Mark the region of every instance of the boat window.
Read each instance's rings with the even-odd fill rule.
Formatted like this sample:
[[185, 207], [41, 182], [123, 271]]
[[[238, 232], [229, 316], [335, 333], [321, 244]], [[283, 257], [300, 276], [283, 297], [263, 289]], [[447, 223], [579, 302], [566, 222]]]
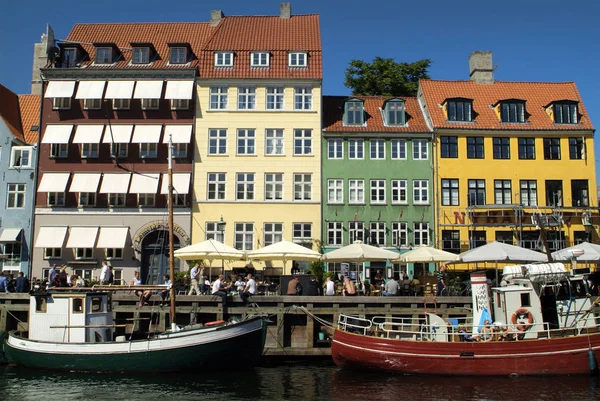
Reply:
[[102, 307], [102, 298], [100, 297], [92, 297], [91, 300], [91, 311], [94, 312], [102, 312], [103, 308]]
[[72, 301], [73, 313], [83, 313], [83, 299], [81, 298], [73, 298]]
[[530, 298], [530, 294], [528, 293], [521, 293], [521, 306], [523, 307], [527, 307], [531, 306]]
[[46, 313], [47, 311], [47, 301], [46, 297], [38, 296], [39, 297], [35, 297], [36, 305], [36, 313]]

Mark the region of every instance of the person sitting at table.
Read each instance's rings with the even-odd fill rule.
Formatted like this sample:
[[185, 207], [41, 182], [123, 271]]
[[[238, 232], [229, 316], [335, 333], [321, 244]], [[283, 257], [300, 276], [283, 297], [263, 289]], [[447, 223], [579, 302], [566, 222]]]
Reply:
[[420, 294], [421, 290], [420, 284], [421, 286], [420, 280], [415, 276], [413, 276], [413, 278], [410, 282], [410, 286], [412, 290], [416, 295]]
[[344, 283], [343, 296], [356, 296], [356, 289], [354, 283], [347, 277], [344, 278]]
[[286, 295], [294, 296], [297, 295], [302, 295], [302, 286], [299, 279], [296, 277], [294, 277], [289, 281]]
[[386, 284], [385, 282], [384, 291], [381, 293], [385, 296], [397, 296], [399, 292], [400, 286], [397, 280], [398, 276], [396, 273], [392, 279], [390, 279]]
[[478, 337], [476, 335], [477, 341], [484, 342], [491, 342], [494, 336], [494, 332], [491, 326], [491, 322], [487, 319], [484, 321], [484, 325], [479, 332], [479, 333]]
[[373, 283], [376, 287], [379, 290], [384, 283], [384, 277], [382, 273], [381, 269], [378, 269], [374, 278], [373, 279]]

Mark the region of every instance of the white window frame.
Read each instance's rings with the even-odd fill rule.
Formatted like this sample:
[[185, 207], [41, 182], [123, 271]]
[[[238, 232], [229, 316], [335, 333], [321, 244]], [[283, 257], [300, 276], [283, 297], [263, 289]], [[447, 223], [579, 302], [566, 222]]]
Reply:
[[344, 179], [328, 179], [327, 184], [328, 182], [328, 204], [344, 204]]
[[413, 180], [413, 204], [418, 205], [429, 205], [429, 180]]
[[365, 231], [364, 222], [360, 221], [351, 221], [348, 223], [349, 243], [352, 244], [356, 241], [363, 241], [364, 243]]
[[226, 199], [226, 172], [211, 172], [207, 174], [207, 200], [222, 200]]
[[83, 109], [86, 110], [98, 110], [102, 108], [102, 99], [84, 99], [83, 102]]
[[92, 207], [96, 206], [97, 200], [97, 196], [96, 192], [77, 192], [78, 207]]
[[128, 148], [129, 144], [127, 143], [111, 143], [110, 147], [111, 157], [114, 158], [126, 158], [128, 155]]
[[113, 99], [113, 110], [129, 110], [130, 108], [130, 100], [132, 99]]
[[109, 207], [125, 207], [126, 205], [126, 194], [122, 193], [111, 193], [107, 194], [107, 202]]
[[210, 99], [209, 110], [227, 110], [228, 106], [228, 86], [213, 86], [209, 88], [210, 92]]
[[428, 246], [430, 241], [429, 224], [428, 222], [413, 222], [413, 238], [414, 246]]
[[64, 207], [65, 205], [65, 192], [50, 192], [48, 193], [47, 194], [47, 206], [50, 207]]
[[460, 202], [459, 195], [459, 179], [441, 179], [441, 202], [442, 206], [459, 206]]
[[238, 110], [252, 110], [256, 109], [256, 87], [252, 86], [242, 86], [238, 88]]
[[386, 144], [384, 139], [369, 139], [370, 157], [371, 160], [386, 160]]
[[251, 67], [269, 67], [270, 58], [270, 54], [271, 53], [262, 51], [260, 52], [251, 52]]
[[238, 129], [237, 132], [236, 150], [236, 154], [239, 156], [256, 155], [256, 136], [255, 129]]
[[294, 129], [294, 156], [305, 156], [312, 155], [312, 129]]
[[424, 139], [414, 139], [412, 140], [413, 152], [413, 160], [428, 160], [428, 140]]
[[139, 146], [139, 152], [140, 158], [157, 158], [158, 148], [158, 144], [154, 143], [140, 143]]
[[392, 199], [392, 204], [404, 205], [408, 204], [408, 181], [405, 179], [394, 179], [391, 181]]
[[[386, 247], [387, 242], [386, 241], [386, 223], [382, 221], [373, 221], [375, 222], [370, 222], [369, 227], [369, 244], [381, 247]], [[374, 235], [377, 239], [377, 242], [375, 244], [372, 240]]]
[[[505, 204], [507, 205], [512, 204], [512, 181], [509, 179], [494, 179], [494, 204]], [[504, 185], [508, 182], [508, 186]]]
[[68, 144], [62, 143], [58, 144], [56, 143], [52, 143], [50, 149], [50, 158], [58, 159], [59, 158], [67, 158], [68, 156]]
[[[113, 49], [110, 47], [97, 47], [96, 50], [95, 60], [94, 64], [112, 64], [113, 62], [112, 57], [113, 59]], [[104, 55], [101, 53], [105, 53]]]
[[53, 99], [53, 110], [67, 110], [71, 109], [71, 99], [70, 97], [58, 98], [58, 97]]
[[154, 207], [156, 199], [156, 198], [155, 194], [138, 194], [137, 199], [137, 204], [138, 208], [149, 207]]
[[214, 66], [217, 67], [233, 67], [234, 65], [234, 56], [233, 52], [215, 52], [214, 57]]
[[236, 173], [236, 200], [255, 200], [255, 173]]
[[221, 231], [219, 228], [219, 222], [206, 222], [206, 228], [205, 233], [206, 235], [205, 240], [213, 239], [219, 242], [224, 243], [225, 229], [224, 227]]
[[293, 232], [292, 241], [295, 243], [312, 248], [312, 223], [292, 222]]
[[81, 143], [81, 147], [80, 150], [81, 158], [98, 158], [99, 156], [99, 144], [97, 143]]
[[399, 248], [403, 247], [407, 248], [409, 244], [408, 235], [409, 234], [408, 227], [408, 222], [392, 222], [392, 246]]
[[284, 197], [284, 191], [283, 193], [284, 183], [284, 173], [265, 173], [265, 201], [282, 201]]
[[370, 204], [377, 204], [379, 205], [386, 204], [386, 179], [370, 179]]
[[76, 260], [93, 259], [93, 248], [74, 248], [74, 255]]
[[132, 56], [131, 63], [135, 65], [144, 64], [149, 64], [150, 62], [150, 48], [148, 47], [143, 47], [137, 46], [132, 48]]
[[266, 110], [284, 110], [284, 96], [285, 90], [283, 86], [268, 86], [266, 89]]
[[305, 52], [290, 52], [288, 55], [288, 67], [299, 68], [303, 68], [307, 67], [307, 53]]
[[312, 87], [306, 86], [301, 87], [294, 87], [294, 110], [312, 110]]
[[22, 209], [25, 207], [26, 193], [27, 187], [25, 183], [7, 183], [7, 194], [6, 209]]
[[529, 180], [525, 179], [519, 181], [520, 195], [520, 204], [524, 206], [533, 207], [538, 206], [538, 193], [537, 180]]
[[391, 160], [407, 160], [407, 141], [404, 139], [392, 139], [390, 144], [391, 150]]
[[62, 248], [44, 248], [43, 251], [43, 258], [44, 260], [57, 259], [61, 259], [62, 257]]
[[348, 142], [348, 147], [349, 159], [354, 160], [363, 160], [364, 158], [364, 140], [362, 139], [349, 139]]
[[333, 160], [341, 160], [344, 158], [343, 145], [343, 139], [339, 138], [333, 138], [327, 140], [328, 148], [328, 159]]
[[161, 99], [147, 98], [143, 98], [145, 99], [141, 99], [141, 106], [142, 110], [158, 110], [159, 108], [159, 100]]
[[271, 223], [273, 222], [265, 222], [263, 226], [263, 231], [264, 233], [263, 238], [264, 242], [264, 246], [272, 245], [283, 240], [283, 223], [279, 222]]
[[209, 129], [208, 155], [227, 155], [227, 129]]
[[[10, 168], [32, 168], [32, 146], [13, 146], [11, 150], [11, 155]], [[23, 165], [23, 155], [25, 152], [27, 155], [27, 163]]]
[[190, 100], [188, 99], [171, 99], [170, 102], [170, 106], [171, 110], [189, 110], [190, 104]]
[[343, 223], [336, 221], [328, 221], [327, 224], [327, 245], [330, 246], [341, 247], [343, 244]]
[[105, 258], [108, 260], [123, 260], [123, 248], [105, 248]]
[[237, 222], [233, 224], [235, 229], [234, 234], [234, 247], [239, 250], [246, 251], [253, 249], [254, 241], [254, 223], [242, 222]]
[[362, 179], [351, 179], [348, 181], [349, 187], [349, 204], [365, 204], [365, 181]]
[[285, 151], [284, 130], [282, 129], [265, 129], [265, 155], [274, 156], [284, 155]]
[[294, 202], [311, 201], [312, 199], [312, 173], [294, 173]]

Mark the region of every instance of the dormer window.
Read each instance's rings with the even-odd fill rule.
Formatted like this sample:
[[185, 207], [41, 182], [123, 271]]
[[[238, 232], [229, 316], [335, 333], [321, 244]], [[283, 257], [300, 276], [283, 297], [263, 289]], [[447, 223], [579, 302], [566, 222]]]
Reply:
[[307, 65], [307, 53], [305, 52], [290, 52], [289, 55], [288, 66], [291, 67], [306, 67]]
[[150, 48], [148, 47], [134, 47], [133, 49], [133, 53], [132, 64], [148, 64], [150, 61]]
[[233, 53], [231, 52], [217, 52], [219, 53], [215, 53], [215, 67], [233, 67]]
[[269, 53], [267, 52], [252, 52], [251, 55], [251, 66], [254, 67], [268, 67], [269, 65]]
[[364, 125], [364, 112], [363, 101], [355, 99], [354, 100], [350, 100], [346, 102], [345, 107], [345, 116], [344, 120], [346, 125]]
[[98, 47], [96, 50], [96, 59], [95, 63], [98, 64], [111, 64], [112, 62], [112, 55], [113, 49], [110, 47]]
[[387, 101], [384, 108], [386, 125], [391, 126], [400, 126], [405, 125], [406, 121], [405, 116], [405, 102], [400, 99], [392, 99]]
[[448, 121], [467, 122], [472, 122], [472, 100], [468, 99], [458, 99], [450, 99], [446, 101], [447, 119]]
[[564, 101], [562, 102], [558, 102], [553, 104], [553, 117], [556, 124], [578, 124], [578, 111], [576, 102], [568, 101]]
[[501, 121], [505, 123], [525, 123], [525, 102], [518, 100], [508, 100], [500, 102], [500, 111]]
[[172, 47], [170, 51], [170, 64], [185, 64], [187, 61], [187, 49], [184, 47]]
[[66, 48], [64, 49], [63, 50], [63, 60], [62, 65], [64, 68], [68, 68], [75, 67], [77, 63], [77, 48]]

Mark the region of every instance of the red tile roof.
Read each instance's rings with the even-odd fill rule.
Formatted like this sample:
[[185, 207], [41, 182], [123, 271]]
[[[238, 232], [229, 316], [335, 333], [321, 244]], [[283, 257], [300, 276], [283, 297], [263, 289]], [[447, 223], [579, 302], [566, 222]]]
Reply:
[[[407, 125], [403, 127], [391, 126], [385, 126], [381, 110], [384, 106], [385, 101], [396, 97], [370, 96], [354, 96], [350, 97], [336, 96], [324, 96], [322, 109], [323, 117], [323, 130], [327, 132], [365, 132], [369, 133], [390, 132], [431, 132], [426, 124], [416, 97], [399, 97], [405, 100], [405, 109]], [[366, 126], [344, 126], [343, 122], [344, 108], [345, 102], [350, 99], [360, 99], [364, 101], [364, 105], [366, 116]]]
[[[32, 144], [37, 143], [39, 131], [40, 107], [40, 96], [28, 94], [29, 95], [18, 95], [20, 110], [20, 117], [26, 144]], [[35, 126], [39, 127], [34, 131], [31, 129]]]
[[0, 118], [5, 123], [12, 135], [20, 141], [25, 142], [25, 139], [23, 134], [19, 112], [19, 106], [18, 95], [17, 95], [7, 88], [0, 84]]
[[[519, 131], [526, 130], [594, 130], [593, 126], [587, 114], [578, 90], [573, 82], [556, 83], [544, 82], [507, 82], [497, 81], [492, 84], [479, 84], [472, 81], [456, 81], [420, 80], [420, 87], [424, 95], [426, 105], [432, 119], [435, 128], [453, 128], [463, 130], [494, 129]], [[473, 123], [453, 122], [448, 122], [441, 106], [445, 100], [451, 98], [465, 98], [473, 100], [473, 110], [475, 117]], [[501, 123], [493, 108], [500, 100], [516, 99], [525, 100], [526, 111], [529, 115], [526, 123]], [[544, 108], [556, 101], [570, 100], [579, 102], [578, 109], [580, 116], [578, 124], [555, 124]]]

